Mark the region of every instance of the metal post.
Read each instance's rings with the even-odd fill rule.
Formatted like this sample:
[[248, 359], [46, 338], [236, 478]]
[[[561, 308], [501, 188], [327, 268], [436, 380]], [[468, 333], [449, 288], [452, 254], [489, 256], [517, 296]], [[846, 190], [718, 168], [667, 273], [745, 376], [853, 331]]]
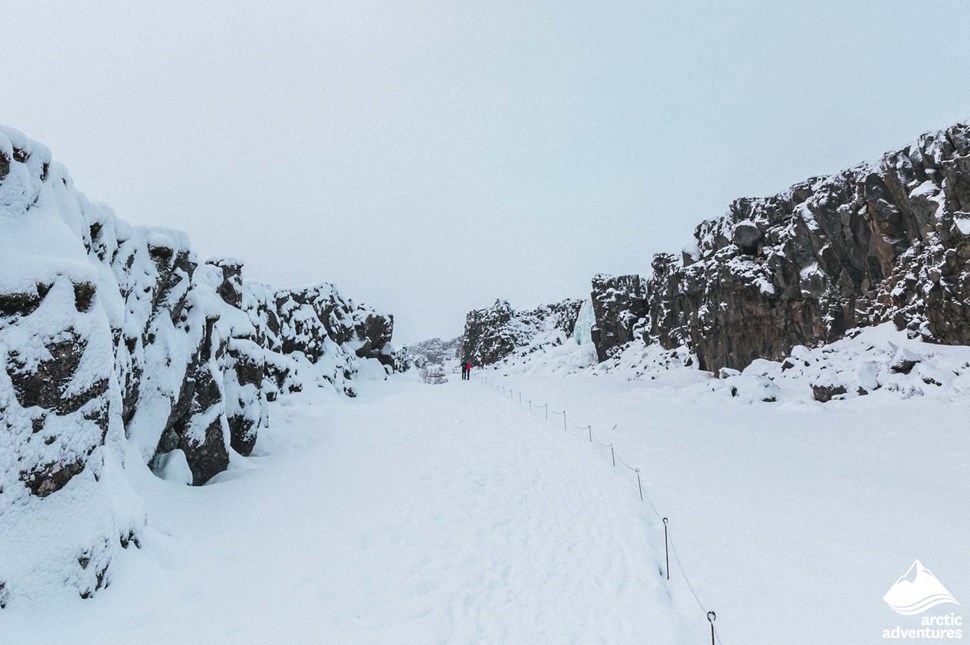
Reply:
[[614, 447], [612, 442], [611, 441], [610, 447], [611, 451], [611, 456], [614, 469], [616, 467], [616, 463]]
[[547, 402], [544, 406], [545, 414], [545, 421], [548, 421], [548, 404]]
[[708, 611], [707, 617], [710, 623], [711, 627], [711, 644], [716, 645], [715, 640], [714, 622], [716, 619], [716, 615], [714, 611]]
[[533, 405], [531, 400], [531, 398], [529, 401], [529, 407], [530, 415], [532, 412]]
[[565, 432], [567, 430], [567, 426], [566, 413], [564, 409], [563, 414], [563, 428]]
[[518, 401], [521, 406], [522, 400], [522, 393], [520, 390], [518, 397], [519, 400]]
[[589, 442], [592, 443], [591, 425], [588, 425], [587, 428], [588, 428], [589, 438]]
[[670, 577], [669, 572], [669, 554], [668, 531], [667, 527], [668, 523], [668, 518], [664, 517], [663, 519], [665, 539], [666, 570], [666, 577], [669, 582]]
[[635, 471], [637, 475], [638, 483], [638, 488], [640, 496], [641, 501], [643, 501], [643, 496], [641, 480], [640, 475], [640, 469], [636, 467]]

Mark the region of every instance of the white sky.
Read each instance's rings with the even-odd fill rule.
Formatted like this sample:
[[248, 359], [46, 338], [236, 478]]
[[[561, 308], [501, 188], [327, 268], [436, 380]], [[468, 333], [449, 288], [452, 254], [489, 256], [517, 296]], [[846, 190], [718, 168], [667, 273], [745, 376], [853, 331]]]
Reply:
[[350, 296], [396, 314], [398, 343], [461, 333], [465, 312], [504, 296], [519, 308], [586, 293], [592, 273], [647, 273], [653, 252], [681, 249], [700, 220], [722, 214], [735, 196], [772, 194], [805, 177], [833, 172], [970, 116], [970, 4], [967, 0], [771, 2], [538, 1], [280, 2], [168, 0], [162, 3], [5, 0], [0, 16], [0, 121], [48, 145], [90, 198], [108, 203], [128, 221], [186, 230], [202, 255], [233, 255], [247, 261], [247, 275], [282, 287], [331, 280]]

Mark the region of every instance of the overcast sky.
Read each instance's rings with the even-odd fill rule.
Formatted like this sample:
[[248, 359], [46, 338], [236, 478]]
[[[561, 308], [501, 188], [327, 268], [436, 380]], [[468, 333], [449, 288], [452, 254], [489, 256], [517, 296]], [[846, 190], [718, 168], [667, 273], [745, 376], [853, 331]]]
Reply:
[[89, 198], [106, 202], [128, 221], [185, 230], [202, 256], [231, 255], [247, 261], [247, 276], [285, 287], [330, 280], [351, 297], [396, 314], [398, 342], [461, 334], [465, 312], [503, 297], [519, 308], [586, 293], [593, 273], [648, 273], [653, 252], [681, 249], [700, 220], [722, 214], [733, 197], [774, 193], [807, 176], [833, 172], [914, 140], [917, 135], [970, 117], [970, 3], [966, 0], [777, 2], [519, 1], [297, 2], [4, 0], [0, 24], [0, 121], [48, 145]]

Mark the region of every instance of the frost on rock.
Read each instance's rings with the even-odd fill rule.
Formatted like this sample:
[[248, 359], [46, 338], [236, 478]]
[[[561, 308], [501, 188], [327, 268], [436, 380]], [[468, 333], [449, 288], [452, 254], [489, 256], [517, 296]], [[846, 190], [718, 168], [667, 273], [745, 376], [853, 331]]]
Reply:
[[[0, 127], [0, 545], [0, 587], [6, 600], [66, 589], [86, 598], [110, 582], [110, 561], [118, 550], [136, 542], [146, 516], [125, 478], [125, 459], [139, 459], [166, 476], [202, 484], [228, 467], [232, 452], [248, 456], [269, 420], [267, 402], [282, 393], [296, 391], [308, 384], [324, 384], [352, 397], [359, 360], [387, 366], [393, 364], [392, 318], [344, 298], [331, 284], [284, 292], [244, 280], [242, 263], [228, 258], [199, 262], [182, 232], [131, 226], [77, 191], [64, 168], [53, 162], [47, 149], [14, 130]], [[368, 362], [365, 369], [372, 377], [377, 371]]]

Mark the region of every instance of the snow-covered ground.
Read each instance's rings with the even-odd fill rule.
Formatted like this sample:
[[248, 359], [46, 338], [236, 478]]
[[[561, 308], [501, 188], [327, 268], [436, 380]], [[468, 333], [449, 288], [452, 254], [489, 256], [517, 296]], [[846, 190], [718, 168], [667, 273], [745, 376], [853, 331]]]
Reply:
[[[549, 402], [578, 425], [593, 424], [593, 439], [614, 445], [619, 456], [641, 469], [646, 491], [659, 511], [667, 516], [694, 589], [705, 605], [715, 610], [723, 643], [882, 643], [882, 629], [919, 625], [919, 617], [896, 616], [881, 598], [916, 559], [923, 561], [958, 600], [970, 598], [970, 562], [966, 551], [970, 529], [970, 437], [967, 424], [970, 400], [943, 403], [930, 397], [899, 398], [889, 393], [826, 403], [781, 400], [772, 404], [719, 396], [703, 384], [712, 377], [694, 372], [700, 383], [684, 384], [681, 378], [630, 381], [614, 374], [581, 373], [572, 375], [491, 375], [491, 380], [522, 394], [525, 401]], [[569, 426], [576, 442], [587, 442], [586, 431]], [[960, 608], [949, 604], [937, 612], [960, 612]]]
[[683, 626], [690, 622], [701, 636], [706, 626], [691, 613], [682, 589], [670, 594], [658, 573], [663, 563], [663, 544], [655, 538], [660, 529], [623, 478], [613, 477], [608, 464], [591, 456], [584, 445], [564, 440], [558, 428], [521, 414], [478, 385], [454, 378], [445, 385], [424, 385], [410, 374], [382, 382], [364, 382], [359, 400], [350, 400], [318, 390], [273, 404], [274, 427], [258, 439], [257, 454], [203, 487], [193, 488], [158, 479], [144, 469], [134, 483], [151, 511], [142, 549], [117, 559], [111, 586], [91, 600], [29, 606], [19, 602], [0, 613], [0, 642], [164, 643], [314, 642], [318, 643], [635, 642], [647, 635], [663, 643], [690, 642]]
[[[158, 479], [141, 466], [131, 473], [136, 491], [145, 498], [150, 522], [140, 551], [130, 549], [115, 561], [111, 586], [91, 600], [15, 603], [0, 613], [0, 642], [147, 643], [311, 642], [320, 643], [706, 643], [709, 626], [673, 562], [671, 582], [664, 580], [664, 529], [646, 501], [640, 502], [635, 473], [611, 462], [609, 450], [588, 441], [587, 423], [596, 442], [614, 443], [618, 457], [640, 469], [647, 498], [669, 519], [671, 536], [697, 597], [716, 614], [723, 644], [882, 643], [882, 630], [917, 620], [893, 614], [881, 597], [917, 557], [960, 599], [970, 599], [970, 564], [965, 551], [970, 527], [968, 402], [867, 396], [824, 404], [797, 400], [762, 403], [721, 395], [704, 387], [705, 374], [631, 381], [618, 374], [499, 375], [486, 371], [477, 374], [523, 395], [505, 398], [482, 380], [426, 386], [412, 373], [363, 384], [355, 401], [319, 389], [272, 403], [273, 427], [259, 438], [255, 457], [237, 463], [208, 486], [193, 488]], [[563, 430], [561, 417], [528, 406], [529, 399], [563, 409], [580, 429]]]

